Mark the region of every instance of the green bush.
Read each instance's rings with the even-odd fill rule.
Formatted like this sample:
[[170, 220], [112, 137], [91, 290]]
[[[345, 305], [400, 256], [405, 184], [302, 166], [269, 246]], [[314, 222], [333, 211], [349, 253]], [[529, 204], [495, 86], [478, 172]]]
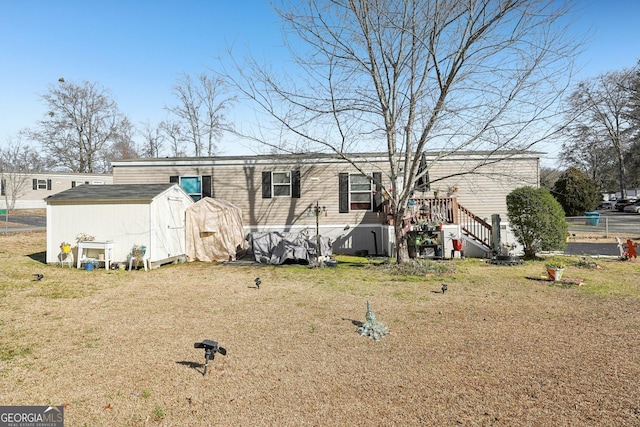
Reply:
[[534, 258], [538, 251], [561, 250], [566, 246], [566, 237], [568, 233], [568, 225], [565, 220], [565, 215], [562, 207], [549, 191], [543, 188], [537, 189], [530, 187], [521, 187], [508, 194], [506, 200], [509, 220], [516, 239], [524, 248], [524, 258]]
[[598, 205], [602, 197], [601, 193], [599, 192], [597, 183], [580, 170], [574, 167], [569, 167], [559, 178], [555, 183], [553, 189], [553, 194], [563, 208], [567, 216], [582, 216], [585, 212], [594, 210]]

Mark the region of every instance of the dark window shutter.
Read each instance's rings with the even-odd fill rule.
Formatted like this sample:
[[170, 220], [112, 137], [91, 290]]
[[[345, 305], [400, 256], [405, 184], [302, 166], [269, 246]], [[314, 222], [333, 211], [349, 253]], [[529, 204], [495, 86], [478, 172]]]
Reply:
[[48, 179], [47, 182], [47, 190], [51, 190], [52, 188], [52, 183], [51, 179]]
[[178, 184], [179, 182], [179, 176], [170, 176], [169, 178], [169, 182], [171, 183], [175, 183]]
[[418, 179], [414, 188], [418, 191], [425, 192], [430, 190], [430, 182], [429, 173], [427, 169], [427, 165], [426, 158], [425, 154], [423, 153], [420, 161], [417, 173], [419, 174], [425, 172], [425, 175]]
[[33, 186], [33, 190], [37, 190], [38, 188], [38, 181], [37, 179], [33, 179]]
[[300, 181], [300, 171], [295, 169], [292, 173], [292, 183], [291, 181], [292, 187], [292, 198], [300, 198], [300, 188], [301, 190]]
[[202, 176], [202, 197], [212, 197], [212, 176]]
[[74, 188], [76, 185], [76, 181], [72, 181], [71, 184], [71, 188]]
[[271, 172], [269, 171], [266, 171], [262, 172], [262, 198], [271, 198]]
[[349, 173], [339, 173], [339, 213], [349, 213]]
[[6, 180], [5, 179], [1, 179], [3, 180], [0, 180], [0, 195], [4, 196], [6, 191], [5, 188], [6, 184]]
[[373, 172], [373, 178], [375, 187], [375, 191], [373, 199], [373, 212], [381, 212], [383, 204], [382, 203], [382, 187], [381, 183], [382, 179], [382, 174], [379, 172]]

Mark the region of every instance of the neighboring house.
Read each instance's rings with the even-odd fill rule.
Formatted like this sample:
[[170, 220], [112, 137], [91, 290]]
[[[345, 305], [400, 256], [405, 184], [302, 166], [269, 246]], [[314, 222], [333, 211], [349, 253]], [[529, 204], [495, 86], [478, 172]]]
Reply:
[[[228, 201], [241, 209], [246, 232], [259, 231], [301, 231], [315, 236], [317, 218], [320, 235], [333, 239], [333, 252], [338, 253], [352, 253], [365, 250], [371, 253], [393, 253], [393, 231], [388, 222], [381, 193], [349, 163], [332, 154], [301, 154], [291, 155], [224, 156], [201, 158], [149, 158], [112, 162], [113, 184], [178, 183], [195, 201], [207, 196]], [[515, 188], [527, 185], [539, 187], [539, 152], [520, 152], [469, 152], [452, 155], [434, 161], [438, 153], [427, 153], [425, 160], [432, 183], [441, 177], [456, 174], [461, 175], [433, 183], [427, 193], [417, 193], [415, 197], [433, 197], [433, 192], [439, 189], [446, 197], [447, 190], [456, 187], [456, 209], [461, 209], [476, 222], [490, 223], [494, 213], [506, 218], [506, 195]], [[389, 188], [387, 155], [382, 153], [363, 153], [350, 156], [368, 173], [382, 179]], [[316, 205], [320, 213], [316, 219]]]
[[[69, 189], [47, 198], [47, 242], [46, 263], [55, 263], [60, 261], [61, 253], [60, 243], [65, 242], [76, 245], [78, 236], [82, 234], [93, 236], [97, 242], [109, 242], [113, 244], [112, 260], [118, 263], [126, 262], [135, 245], [146, 247], [150, 263], [157, 265], [174, 261], [185, 255], [185, 210], [194, 203], [191, 198], [177, 185], [168, 183], [163, 184], [125, 185], [84, 185]], [[77, 248], [74, 248], [74, 256], [77, 262]]]
[[[48, 173], [33, 173], [15, 177], [14, 175], [14, 179], [18, 179], [23, 183], [20, 191], [15, 200], [15, 209], [42, 209], [46, 208], [46, 203], [45, 199], [50, 196], [73, 187], [84, 184], [99, 185], [108, 185], [113, 183], [113, 178], [111, 174], [87, 174], [55, 172]], [[0, 182], [0, 208], [6, 209], [6, 196], [11, 197], [11, 183], [6, 181], [10, 178], [3, 178]]]

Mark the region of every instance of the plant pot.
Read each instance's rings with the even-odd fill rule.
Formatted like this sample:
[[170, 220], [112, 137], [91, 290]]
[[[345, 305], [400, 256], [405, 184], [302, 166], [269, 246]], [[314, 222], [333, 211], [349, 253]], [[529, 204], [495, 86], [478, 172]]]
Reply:
[[556, 282], [561, 280], [563, 272], [564, 272], [564, 268], [559, 268], [547, 267], [547, 272], [549, 279]]

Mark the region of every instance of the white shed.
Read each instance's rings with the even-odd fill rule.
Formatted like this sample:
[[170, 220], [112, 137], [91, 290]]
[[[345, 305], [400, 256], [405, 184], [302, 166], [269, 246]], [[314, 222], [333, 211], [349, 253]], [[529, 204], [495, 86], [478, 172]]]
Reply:
[[77, 236], [83, 233], [94, 237], [96, 242], [109, 242], [113, 247], [112, 260], [116, 262], [126, 262], [135, 244], [146, 247], [150, 263], [158, 265], [175, 260], [185, 255], [185, 211], [193, 202], [190, 196], [176, 184], [131, 184], [95, 186], [91, 185], [81, 185], [56, 194], [47, 198], [47, 263], [58, 263], [61, 255], [60, 246], [62, 242], [72, 243], [75, 260], [77, 257]]

